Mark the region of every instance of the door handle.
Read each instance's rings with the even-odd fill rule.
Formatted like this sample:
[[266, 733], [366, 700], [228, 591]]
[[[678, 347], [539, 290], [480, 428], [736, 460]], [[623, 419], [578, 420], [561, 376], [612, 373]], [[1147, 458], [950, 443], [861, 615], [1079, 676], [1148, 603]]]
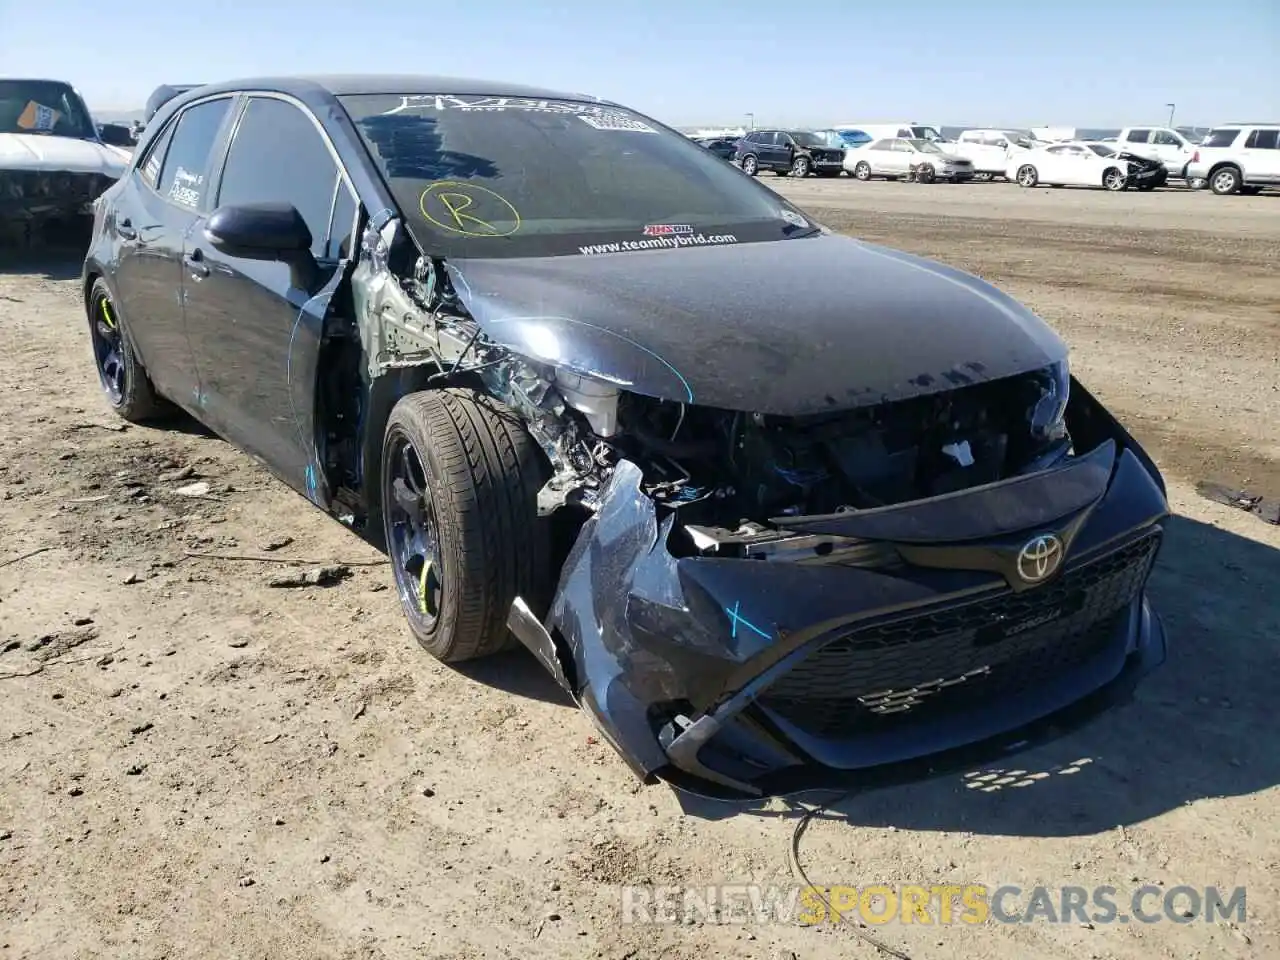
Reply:
[[127, 218], [116, 223], [116, 231], [121, 238], [129, 240], [136, 239], [137, 235], [137, 231], [132, 226], [130, 219]]
[[191, 271], [193, 278], [200, 279], [209, 276], [210, 272], [210, 268], [203, 262], [203, 256], [200, 250], [196, 249], [192, 253], [188, 254], [183, 257], [183, 263]]

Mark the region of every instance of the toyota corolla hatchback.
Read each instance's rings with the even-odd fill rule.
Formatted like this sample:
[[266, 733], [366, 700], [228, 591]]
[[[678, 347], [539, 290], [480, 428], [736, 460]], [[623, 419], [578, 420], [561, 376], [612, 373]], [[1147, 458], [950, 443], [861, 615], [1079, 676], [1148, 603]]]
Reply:
[[99, 203], [83, 281], [89, 336], [106, 400], [126, 420], [155, 420], [180, 407], [262, 462], [314, 504], [386, 549], [408, 629], [433, 656], [454, 663], [522, 642], [582, 706], [637, 775], [721, 795], [756, 795], [852, 778], [875, 766], [975, 744], [1010, 744], [1086, 705], [1111, 702], [1164, 657], [1164, 634], [1144, 595], [1168, 510], [1160, 476], [1141, 447], [1069, 372], [1066, 346], [1042, 321], [997, 289], [949, 267], [831, 233], [789, 202], [660, 122], [597, 98], [447, 78], [262, 79], [204, 86], [171, 99], [152, 120], [125, 176]]

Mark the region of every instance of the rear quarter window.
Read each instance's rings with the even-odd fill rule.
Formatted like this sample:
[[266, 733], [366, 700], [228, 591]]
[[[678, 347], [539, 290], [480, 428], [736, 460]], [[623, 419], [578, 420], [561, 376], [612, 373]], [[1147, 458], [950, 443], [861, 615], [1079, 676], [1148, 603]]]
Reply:
[[1216, 129], [1209, 132], [1202, 141], [1201, 146], [1208, 147], [1231, 147], [1241, 132], [1239, 129]]

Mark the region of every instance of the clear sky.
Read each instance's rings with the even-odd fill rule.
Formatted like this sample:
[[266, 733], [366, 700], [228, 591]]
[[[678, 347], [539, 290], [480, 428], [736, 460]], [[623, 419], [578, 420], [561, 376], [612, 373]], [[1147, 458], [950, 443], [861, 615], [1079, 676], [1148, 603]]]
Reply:
[[906, 120], [939, 124], [1116, 126], [1164, 121], [1173, 101], [1179, 125], [1280, 118], [1280, 0], [1017, 0], [899, 0], [885, 4], [856, 0], [596, 0], [472, 0], [468, 2], [405, 0], [221, 0], [217, 3], [144, 4], [135, 0], [0, 0], [0, 75], [56, 77], [74, 82], [96, 112], [140, 108], [155, 85], [307, 71], [434, 73], [508, 80], [589, 93], [624, 103], [672, 124], [741, 124], [749, 111], [757, 124], [819, 125], [845, 120]]

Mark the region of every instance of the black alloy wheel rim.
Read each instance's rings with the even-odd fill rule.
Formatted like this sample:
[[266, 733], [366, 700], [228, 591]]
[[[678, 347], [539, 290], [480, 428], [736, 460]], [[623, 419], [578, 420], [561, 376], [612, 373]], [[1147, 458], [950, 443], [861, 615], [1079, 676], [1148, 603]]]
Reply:
[[127, 385], [127, 370], [125, 361], [123, 336], [118, 316], [106, 295], [99, 297], [94, 304], [91, 322], [91, 332], [96, 365], [102, 386], [113, 406], [122, 405]]
[[398, 591], [406, 614], [424, 629], [431, 630], [440, 615], [444, 583], [436, 511], [428, 486], [422, 459], [409, 439], [397, 431], [390, 439], [387, 461], [386, 505], [389, 521], [389, 549]]

